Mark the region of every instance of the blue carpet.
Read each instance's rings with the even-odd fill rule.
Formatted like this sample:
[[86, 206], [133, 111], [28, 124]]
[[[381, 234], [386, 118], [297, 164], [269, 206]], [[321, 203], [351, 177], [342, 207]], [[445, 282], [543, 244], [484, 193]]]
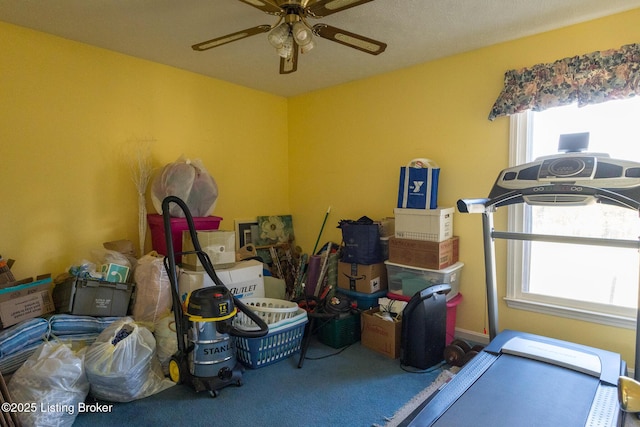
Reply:
[[147, 398], [127, 403], [114, 403], [110, 413], [79, 413], [72, 427], [131, 426], [173, 426], [177, 425], [234, 427], [267, 426], [336, 426], [343, 425], [368, 427], [382, 424], [415, 395], [428, 386], [442, 370], [434, 369], [427, 373], [415, 373], [403, 370], [398, 359], [393, 360], [363, 347], [359, 342], [348, 347], [340, 352], [319, 342], [313, 337], [303, 367], [298, 369], [299, 353], [272, 365], [256, 369], [247, 369], [243, 375], [241, 387], [231, 386], [222, 389], [217, 398], [211, 398], [207, 392], [196, 393], [191, 387], [179, 385]]

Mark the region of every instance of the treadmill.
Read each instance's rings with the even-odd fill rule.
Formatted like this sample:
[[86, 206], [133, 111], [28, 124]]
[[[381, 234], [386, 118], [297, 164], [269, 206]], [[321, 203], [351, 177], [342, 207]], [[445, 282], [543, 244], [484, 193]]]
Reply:
[[[506, 169], [500, 173], [487, 199], [461, 199], [456, 203], [460, 213], [478, 213], [482, 215], [489, 331], [490, 343], [476, 356], [439, 392], [400, 425], [409, 426], [622, 426], [627, 408], [618, 394], [618, 381], [626, 378], [626, 363], [616, 353], [559, 340], [512, 330], [498, 331], [498, 307], [494, 239], [542, 241], [635, 248], [640, 248], [640, 241], [555, 236], [495, 231], [492, 214], [500, 207], [522, 203], [533, 205], [585, 205], [591, 203], [605, 203], [640, 212], [640, 163], [609, 158], [607, 154], [592, 154], [580, 151], [570, 151], [537, 159], [533, 162]], [[638, 335], [640, 320], [640, 315], [636, 321], [635, 382], [640, 374], [640, 352]]]

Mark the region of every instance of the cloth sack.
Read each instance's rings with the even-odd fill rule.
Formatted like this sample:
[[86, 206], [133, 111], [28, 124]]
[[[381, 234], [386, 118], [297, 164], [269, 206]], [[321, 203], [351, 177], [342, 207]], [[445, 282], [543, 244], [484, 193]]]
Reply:
[[171, 286], [168, 274], [164, 266], [164, 257], [153, 251], [138, 260], [137, 266], [134, 275], [136, 286], [136, 296], [132, 311], [134, 321], [148, 323], [152, 329], [156, 321], [171, 311], [172, 303]]
[[440, 168], [433, 160], [421, 158], [423, 159], [414, 159], [409, 162], [407, 166], [400, 168], [400, 175], [398, 195], [397, 208], [418, 209], [436, 209]]
[[157, 355], [162, 367], [164, 373], [168, 374], [168, 368], [170, 359], [178, 350], [177, 334], [176, 331], [175, 318], [173, 313], [168, 313], [157, 321], [153, 332], [156, 342]]
[[338, 226], [342, 231], [343, 240], [344, 246], [342, 250], [340, 259], [342, 262], [369, 265], [379, 263], [383, 261], [382, 247], [380, 241], [380, 230], [379, 225], [365, 215], [356, 221], [350, 220], [341, 220]]

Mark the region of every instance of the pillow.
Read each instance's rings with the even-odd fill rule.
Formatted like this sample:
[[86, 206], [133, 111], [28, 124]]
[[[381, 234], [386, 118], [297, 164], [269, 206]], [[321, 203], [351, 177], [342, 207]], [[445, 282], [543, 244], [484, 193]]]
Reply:
[[31, 344], [43, 341], [49, 337], [49, 322], [42, 318], [33, 318], [21, 322], [0, 332], [0, 358], [15, 353]]
[[0, 358], [0, 371], [3, 375], [7, 375], [12, 373], [19, 369], [24, 363], [38, 348], [44, 341], [33, 343], [28, 345], [16, 352], [7, 356]]
[[82, 334], [100, 334], [105, 328], [116, 320], [123, 319], [120, 317], [100, 317], [84, 316], [68, 314], [56, 314], [50, 317], [49, 322], [51, 329], [51, 335], [58, 337], [59, 336]]

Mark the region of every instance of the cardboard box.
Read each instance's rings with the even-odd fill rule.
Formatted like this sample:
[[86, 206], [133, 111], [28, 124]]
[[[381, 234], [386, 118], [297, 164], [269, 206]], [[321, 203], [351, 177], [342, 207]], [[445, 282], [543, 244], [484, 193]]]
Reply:
[[[248, 260], [235, 263], [229, 268], [216, 268], [215, 272], [218, 277], [236, 298], [251, 297], [265, 298], [265, 292], [263, 270], [263, 265], [260, 261], [254, 260]], [[214, 286], [214, 282], [205, 271], [192, 271], [184, 270], [179, 278], [178, 288], [181, 301], [184, 302], [188, 293], [204, 287]]]
[[390, 237], [395, 235], [395, 217], [386, 217], [378, 221], [380, 229], [380, 238]]
[[339, 262], [338, 271], [338, 287], [349, 290], [368, 294], [375, 293], [387, 289], [387, 272], [384, 262], [375, 264], [367, 265]]
[[441, 208], [429, 210], [421, 209], [406, 209], [398, 208], [394, 209], [395, 219], [395, 237], [407, 239], [424, 240], [439, 242], [444, 241], [453, 237], [453, 227], [454, 207], [449, 208]]
[[265, 296], [264, 289], [264, 282], [263, 273], [264, 267], [262, 262], [256, 260], [240, 261], [227, 268], [215, 270], [217, 275], [234, 296], [238, 298], [249, 297], [258, 297], [262, 298]]
[[5, 328], [16, 324], [24, 320], [40, 316], [54, 311], [55, 309], [51, 294], [52, 282], [50, 275], [38, 276], [36, 281], [32, 281], [14, 286], [7, 287], [0, 290], [0, 327]]
[[[197, 237], [201, 248], [209, 257], [213, 266], [223, 266], [228, 267], [236, 261], [235, 250], [235, 231], [212, 230], [210, 231], [196, 231]], [[196, 253], [182, 254], [182, 268], [198, 271], [205, 271]], [[189, 231], [183, 231], [182, 249], [184, 252], [193, 251], [195, 250]]]
[[377, 315], [379, 308], [375, 308], [362, 312], [361, 317], [362, 328], [361, 339], [362, 345], [368, 348], [384, 355], [390, 358], [395, 359], [399, 357], [400, 353], [402, 322], [401, 320], [386, 320]]
[[12, 282], [16, 281], [16, 280], [11, 271], [11, 266], [14, 260], [5, 261], [0, 254], [0, 287], [4, 287], [9, 285]]
[[459, 238], [458, 236], [454, 236], [452, 237], [453, 243], [453, 255], [454, 263], [459, 261]]
[[388, 261], [397, 264], [436, 270], [440, 270], [452, 265], [458, 261], [457, 257], [454, 253], [454, 241], [457, 239], [451, 239], [441, 242], [436, 242], [408, 239], [402, 239], [395, 237], [389, 238], [389, 257]]

